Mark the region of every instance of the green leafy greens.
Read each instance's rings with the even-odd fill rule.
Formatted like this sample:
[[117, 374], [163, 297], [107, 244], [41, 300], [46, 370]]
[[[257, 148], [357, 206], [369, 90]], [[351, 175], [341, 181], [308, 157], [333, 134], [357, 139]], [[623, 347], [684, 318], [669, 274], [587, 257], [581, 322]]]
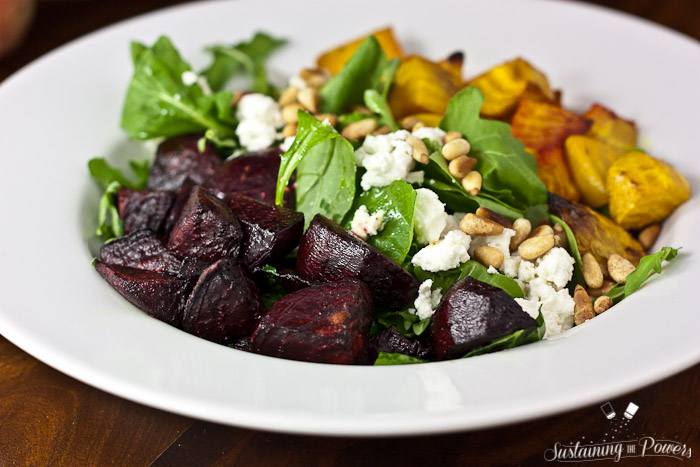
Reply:
[[373, 112], [379, 115], [380, 124], [386, 125], [390, 127], [392, 131], [397, 131], [399, 127], [395, 120], [391, 111], [384, 97], [375, 89], [367, 89], [364, 93], [364, 101], [366, 106]]
[[434, 272], [425, 271], [419, 267], [414, 268], [414, 273], [418, 280], [422, 282], [428, 279], [433, 279], [433, 289], [441, 288], [444, 293], [455, 281], [466, 277], [471, 277], [478, 280], [499, 288], [503, 290], [514, 298], [523, 298], [524, 294], [517, 282], [513, 279], [501, 274], [492, 274], [488, 272], [486, 267], [474, 260], [468, 260], [457, 268], [446, 271]]
[[214, 55], [214, 62], [203, 73], [212, 89], [218, 92], [237, 73], [242, 71], [253, 78], [252, 91], [270, 95], [271, 87], [267, 80], [266, 71], [264, 65], [266, 59], [275, 51], [288, 42], [284, 39], [276, 38], [258, 31], [250, 41], [229, 46], [217, 45], [205, 49]]
[[659, 252], [645, 256], [640, 260], [639, 264], [635, 270], [627, 276], [625, 284], [616, 284], [606, 295], [612, 298], [613, 302], [617, 303], [637, 291], [650, 276], [655, 272], [659, 275], [662, 271], [662, 263], [665, 261], [672, 261], [677, 257], [679, 249], [675, 249], [671, 247], [663, 247]]
[[349, 228], [354, 213], [360, 206], [364, 205], [370, 213], [375, 213], [380, 210], [384, 211], [384, 229], [376, 235], [370, 236], [366, 241], [371, 245], [400, 265], [407, 256], [413, 240], [414, 218], [414, 210], [416, 193], [411, 185], [403, 181], [395, 181], [385, 187], [374, 187], [367, 191], [360, 193], [355, 200], [353, 207], [346, 217], [345, 226]]
[[449, 102], [447, 111], [439, 126], [446, 131], [457, 131], [464, 135], [471, 145], [470, 156], [478, 160], [476, 168], [483, 177], [482, 192], [510, 206], [521, 209], [547, 202], [547, 189], [537, 176], [537, 167], [534, 157], [525, 151], [523, 144], [512, 135], [509, 125], [503, 122], [479, 118], [479, 112], [484, 100], [482, 93], [477, 88], [467, 87], [454, 96]]
[[407, 364], [424, 363], [429, 362], [415, 357], [397, 353], [380, 352], [377, 358], [374, 363], [375, 366], [398, 365]]
[[222, 91], [216, 94], [209, 94], [197, 83], [186, 84], [182, 75], [192, 71], [190, 65], [183, 60], [169, 39], [162, 35], [151, 48], [137, 42], [132, 42], [131, 48], [134, 73], [128, 88], [121, 119], [121, 125], [132, 138], [145, 139], [176, 136], [183, 134], [209, 131], [211, 136], [220, 140], [235, 138], [235, 120], [231, 104], [233, 97], [229, 91]]
[[409, 339], [413, 339], [422, 334], [429, 326], [431, 318], [426, 318], [422, 320], [415, 314], [411, 313], [406, 310], [393, 312], [381, 311], [376, 313], [376, 322], [382, 327], [386, 329], [393, 326], [403, 335]]

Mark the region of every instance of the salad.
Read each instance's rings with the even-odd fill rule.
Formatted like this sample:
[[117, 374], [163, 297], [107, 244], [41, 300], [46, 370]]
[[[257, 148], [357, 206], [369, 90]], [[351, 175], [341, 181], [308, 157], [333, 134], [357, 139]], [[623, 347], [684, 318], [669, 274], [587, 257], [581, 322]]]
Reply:
[[[320, 55], [315, 67], [301, 69], [283, 88], [268, 82], [264, 61], [287, 41], [259, 32], [248, 42], [208, 47], [213, 62], [204, 70], [194, 71], [166, 36], [149, 46], [134, 41], [131, 46], [134, 74], [126, 92], [121, 125], [131, 138], [158, 142], [154, 160], [131, 160], [129, 177], [100, 157], [89, 161], [89, 172], [102, 186], [97, 233], [105, 242], [94, 265], [98, 273], [132, 304], [152, 316], [193, 335], [238, 349], [276, 357], [319, 363], [388, 365], [462, 358], [507, 349], [556, 336], [599, 315], [640, 288], [649, 277], [678, 255], [678, 248], [664, 247], [650, 255], [664, 219], [691, 196], [688, 182], [677, 170], [638, 148], [636, 125], [597, 103], [581, 115], [565, 108], [544, 74], [522, 58], [512, 60], [466, 81], [462, 74], [464, 55], [458, 51], [439, 61], [405, 53], [389, 27]], [[248, 78], [246, 90], [229, 89], [233, 77]]]

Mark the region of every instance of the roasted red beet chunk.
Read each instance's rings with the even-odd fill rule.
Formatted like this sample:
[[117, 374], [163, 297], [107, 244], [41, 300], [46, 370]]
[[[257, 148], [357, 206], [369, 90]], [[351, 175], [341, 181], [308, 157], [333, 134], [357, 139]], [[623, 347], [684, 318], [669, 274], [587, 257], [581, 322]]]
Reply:
[[466, 277], [453, 284], [443, 297], [433, 317], [432, 327], [433, 349], [438, 360], [460, 358], [475, 349], [522, 329], [537, 328], [537, 322], [526, 313], [514, 299], [501, 289], [468, 277]]
[[344, 280], [327, 284], [306, 288], [286, 296], [272, 306], [264, 316], [253, 334], [251, 351], [271, 356], [310, 362], [344, 364], [368, 364], [368, 339], [372, 313], [372, 301], [368, 287], [358, 280]]
[[254, 282], [250, 279], [242, 266], [228, 259], [221, 259], [204, 271], [193, 290], [186, 305], [183, 320], [183, 329], [192, 334], [214, 342], [221, 343], [232, 341], [236, 338], [250, 335], [260, 319], [264, 310], [259, 292]]
[[212, 262], [225, 257], [236, 258], [239, 254], [243, 237], [243, 232], [239, 223], [235, 216], [224, 202], [211, 195], [198, 186], [193, 191], [170, 235], [168, 248], [183, 257], [190, 257]]
[[198, 151], [197, 143], [202, 135], [195, 134], [179, 136], [167, 139], [159, 145], [153, 165], [151, 169], [147, 187], [151, 190], [177, 191], [188, 177], [195, 183], [199, 184], [212, 175], [223, 162], [212, 143], [208, 141], [203, 152]]
[[[221, 199], [234, 193], [250, 197], [270, 204], [274, 204], [280, 161], [281, 150], [274, 148], [270, 148], [259, 152], [248, 153], [235, 158], [227, 162], [217, 170], [215, 174], [202, 185]], [[293, 199], [293, 194], [291, 190], [285, 197], [285, 204], [290, 207], [294, 206]]]
[[194, 284], [194, 280], [182, 279], [166, 274], [97, 262], [95, 266], [98, 273], [132, 304], [149, 315], [176, 327], [180, 327], [185, 304]]
[[425, 360], [430, 360], [430, 352], [428, 348], [423, 345], [420, 341], [408, 339], [404, 336], [393, 326], [373, 337], [370, 341], [370, 361], [375, 361], [380, 352], [393, 353], [397, 353], [406, 355]]
[[143, 229], [131, 233], [103, 245], [100, 250], [100, 257], [102, 262], [112, 265], [116, 265], [176, 275], [180, 272], [183, 261], [166, 248], [158, 237], [151, 230]]
[[164, 223], [173, 203], [174, 196], [171, 192], [161, 191], [131, 190], [132, 189], [123, 188], [118, 191], [118, 205], [119, 215], [123, 222], [124, 226], [124, 233], [128, 233], [142, 229], [148, 229], [157, 233], [162, 231]]
[[169, 235], [180, 216], [192, 192], [197, 185], [189, 179], [187, 179], [175, 194], [171, 209], [166, 218], [164, 225], [164, 231], [166, 235]]
[[293, 210], [264, 203], [248, 197], [234, 194], [226, 199], [228, 205], [232, 210], [241, 224], [245, 235], [241, 257], [241, 261], [251, 269], [268, 262], [283, 257], [297, 246], [303, 233], [304, 221], [304, 215]]
[[299, 246], [297, 258], [297, 272], [303, 277], [318, 281], [327, 282], [350, 278], [360, 279], [370, 286], [375, 302], [395, 310], [400, 310], [417, 298], [419, 283], [409, 272], [351, 233], [338, 224], [320, 215], [316, 215], [312, 221]]

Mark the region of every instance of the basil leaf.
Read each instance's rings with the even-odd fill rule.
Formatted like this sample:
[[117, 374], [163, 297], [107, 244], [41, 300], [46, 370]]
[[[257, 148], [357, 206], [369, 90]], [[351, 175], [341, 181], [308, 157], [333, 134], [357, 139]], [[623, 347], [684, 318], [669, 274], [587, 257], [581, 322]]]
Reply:
[[399, 128], [385, 99], [381, 96], [379, 92], [374, 89], [367, 89], [364, 93], [364, 101], [366, 106], [373, 112], [379, 115], [380, 124], [387, 125], [391, 128], [392, 131], [397, 131]]
[[264, 62], [272, 53], [287, 43], [286, 39], [275, 38], [263, 32], [257, 32], [249, 42], [243, 42], [230, 46], [220, 45], [209, 47], [206, 50], [214, 55], [214, 62], [203, 73], [212, 89], [218, 92], [236, 73], [244, 72], [253, 79], [252, 91], [267, 94], [271, 88], [267, 81]]
[[466, 354], [463, 358], [470, 357], [512, 348], [539, 341], [543, 338], [546, 328], [543, 316], [541, 310], [536, 320], [538, 326], [516, 331], [506, 336], [496, 340], [487, 345], [478, 348]]
[[376, 89], [382, 79], [382, 75], [387, 65], [386, 56], [378, 41], [373, 35], [364, 40], [360, 46], [346, 63], [341, 71], [330, 80], [321, 90], [321, 108], [323, 113], [329, 113], [338, 114], [350, 106], [363, 103], [363, 97], [365, 89]]
[[662, 271], [662, 265], [663, 261], [671, 261], [676, 258], [680, 248], [675, 249], [671, 247], [663, 247], [659, 252], [649, 255], [643, 257], [634, 271], [628, 275], [625, 284], [616, 284], [606, 295], [612, 298], [615, 304], [637, 291], [650, 276], [655, 272], [659, 275]]
[[117, 203], [117, 192], [123, 186], [117, 181], [113, 181], [107, 185], [105, 191], [100, 199], [98, 215], [98, 225], [95, 233], [104, 240], [107, 241], [113, 238], [120, 237], [124, 234], [123, 223], [120, 218]]
[[449, 102], [447, 111], [439, 126], [445, 131], [457, 131], [463, 134], [470, 143], [471, 147], [470, 156], [476, 158], [478, 162], [476, 168], [483, 177], [482, 191], [489, 194], [510, 206], [522, 209], [534, 205], [547, 203], [547, 190], [537, 176], [537, 165], [533, 156], [525, 151], [524, 145], [512, 135], [509, 125], [500, 121], [480, 119], [479, 112], [484, 100], [482, 93], [477, 88], [467, 87], [454, 96]]
[[551, 221], [561, 226], [564, 230], [569, 248], [568, 248], [571, 255], [575, 260], [573, 277], [569, 284], [569, 289], [572, 295], [576, 285], [581, 285], [585, 286], [585, 283], [583, 275], [583, 267], [582, 260], [575, 236], [570, 228], [565, 221], [554, 215], [549, 215]]
[[442, 288], [443, 295], [451, 285], [458, 280], [468, 276], [480, 281], [501, 289], [514, 298], [524, 298], [524, 293], [516, 281], [502, 274], [492, 274], [488, 272], [486, 267], [473, 260], [468, 260], [457, 268], [446, 271], [434, 272], [436, 273], [425, 271], [419, 267], [415, 267], [414, 272], [417, 279], [422, 282], [428, 279], [433, 279], [433, 289]]
[[[326, 125], [308, 113], [300, 110], [298, 113], [298, 128], [297, 133], [292, 145], [281, 157], [281, 161], [276, 189], [276, 197], [275, 201], [276, 205], [281, 206], [283, 200], [284, 192], [294, 171], [302, 160], [312, 148], [334, 138], [345, 139], [330, 125]], [[321, 172], [317, 173], [320, 177]]]
[[380, 352], [374, 364], [375, 366], [396, 365], [408, 364], [423, 363], [428, 363], [427, 360], [418, 359], [418, 358], [398, 353], [394, 353]]
[[162, 137], [170, 137], [182, 134], [203, 132], [210, 130], [219, 138], [233, 137], [235, 129], [232, 107], [223, 110], [218, 102], [232, 102], [233, 96], [227, 90], [215, 95], [207, 95], [198, 83], [187, 85], [182, 80], [183, 73], [191, 71], [191, 67], [181, 57], [169, 39], [162, 35], [150, 49], [141, 43], [132, 42], [132, 57], [134, 64], [134, 73], [128, 88], [121, 119], [121, 125], [132, 138], [147, 139]]
[[370, 236], [366, 241], [395, 262], [401, 264], [407, 256], [413, 240], [414, 212], [416, 193], [411, 185], [403, 181], [395, 181], [385, 187], [374, 187], [367, 191], [361, 193], [356, 199], [346, 219], [345, 226], [349, 228], [355, 211], [363, 204], [371, 214], [380, 210], [384, 211], [384, 229], [376, 235]]

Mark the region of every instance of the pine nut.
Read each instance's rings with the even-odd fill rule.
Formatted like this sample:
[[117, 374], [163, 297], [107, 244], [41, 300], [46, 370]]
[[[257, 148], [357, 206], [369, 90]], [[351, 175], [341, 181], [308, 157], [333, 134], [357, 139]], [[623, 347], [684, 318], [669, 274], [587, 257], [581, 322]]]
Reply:
[[503, 231], [504, 227], [500, 224], [491, 220], [476, 215], [472, 213], [467, 213], [460, 222], [460, 229], [466, 234], [474, 236], [485, 236], [500, 235]]
[[232, 106], [234, 107], [238, 106], [239, 102], [240, 102], [241, 98], [250, 93], [249, 91], [242, 91], [238, 90], [240, 91], [235, 91], [233, 94]]
[[473, 196], [477, 196], [481, 189], [482, 185], [482, 177], [480, 173], [476, 171], [470, 171], [462, 180], [462, 184], [463, 188]]
[[278, 105], [283, 106], [294, 103], [296, 102], [299, 91], [298, 87], [293, 86], [289, 86], [283, 91], [278, 100]]
[[461, 134], [461, 133], [454, 131], [451, 131], [447, 132], [444, 138], [445, 143], [448, 143], [456, 139], [463, 138]]
[[485, 218], [492, 220], [502, 225], [506, 228], [511, 228], [514, 226], [508, 218], [493, 211], [487, 208], [483, 207], [479, 207], [476, 211], [476, 215]]
[[326, 69], [322, 68], [308, 68], [300, 70], [299, 77], [309, 86], [317, 89], [322, 87], [331, 79], [331, 75]]
[[426, 125], [422, 122], [420, 121], [414, 125], [411, 130], [413, 132], [414, 132], [421, 128], [426, 127]]
[[318, 114], [314, 116], [321, 122], [328, 120], [329, 124], [334, 127], [337, 126], [338, 120], [338, 119], [337, 115], [333, 114], [323, 113], [325, 114]]
[[296, 123], [290, 123], [285, 125], [282, 131], [282, 136], [285, 138], [289, 137], [294, 136], [297, 134], [298, 128], [298, 124]]
[[350, 112], [355, 112], [364, 115], [372, 115], [372, 113], [366, 106], [360, 105], [355, 105], [350, 108]]
[[589, 252], [584, 254], [582, 259], [583, 267], [583, 274], [586, 285], [590, 288], [600, 288], [603, 284], [603, 275], [601, 267], [593, 255]]
[[574, 321], [576, 325], [580, 325], [586, 321], [595, 317], [593, 306], [590, 298], [587, 292], [581, 285], [577, 285], [574, 292]]
[[379, 125], [376, 119], [371, 118], [367, 118], [353, 123], [344, 128], [342, 132], [341, 131], [342, 136], [349, 140], [355, 140], [360, 139], [365, 137], [378, 128]]
[[476, 159], [466, 156], [461, 156], [454, 159], [449, 163], [448, 168], [451, 175], [457, 179], [460, 179], [464, 177], [473, 169], [477, 162]]
[[563, 248], [568, 249], [568, 240], [565, 234], [561, 233], [554, 233], [555, 246]]
[[474, 256], [476, 260], [486, 267], [492, 266], [497, 269], [501, 267], [504, 261], [504, 255], [502, 251], [497, 248], [489, 246], [479, 246], [474, 251]]
[[392, 132], [390, 127], [387, 125], [385, 125], [380, 127], [371, 134], [375, 136], [381, 135], [385, 135], [388, 134]]
[[554, 235], [554, 232], [552, 228], [548, 225], [540, 225], [531, 232], [528, 238], [531, 238], [539, 236], [548, 235]]
[[609, 292], [615, 284], [611, 281], [604, 279], [602, 287], [598, 288], [588, 288], [588, 292], [591, 297], [599, 297]]
[[654, 244], [660, 232], [661, 225], [657, 223], [658, 224], [652, 224], [646, 227], [639, 233], [638, 238], [644, 249], [648, 251]]
[[283, 122], [288, 124], [293, 123], [298, 123], [298, 111], [303, 110], [301, 105], [296, 103], [292, 103], [282, 107], [281, 112]]
[[612, 254], [608, 259], [608, 271], [613, 280], [624, 284], [628, 275], [635, 270], [634, 265], [628, 260], [618, 254]]
[[401, 127], [406, 130], [412, 130], [415, 125], [421, 122], [420, 121], [420, 120], [415, 117], [409, 116], [404, 118], [401, 122]]
[[609, 309], [613, 306], [613, 302], [611, 298], [607, 295], [603, 295], [596, 300], [594, 304], [594, 310], [596, 314], [600, 314]]
[[533, 260], [545, 254], [554, 247], [554, 238], [553, 233], [549, 235], [541, 235], [528, 238], [519, 245], [518, 252], [521, 258], [527, 260]]
[[429, 160], [429, 154], [426, 146], [424, 142], [420, 139], [415, 136], [411, 135], [406, 138], [406, 142], [412, 147], [412, 155], [413, 159], [422, 164], [428, 164]]
[[515, 235], [511, 237], [510, 246], [510, 250], [513, 251], [527, 238], [531, 231], [531, 224], [529, 220], [525, 218], [520, 218], [515, 220], [513, 224], [513, 230], [515, 230]]
[[460, 156], [465, 156], [469, 153], [470, 149], [470, 145], [466, 140], [462, 138], [458, 138], [451, 141], [445, 144], [442, 149], [442, 154], [445, 159], [449, 161], [453, 160]]
[[313, 88], [308, 88], [298, 91], [297, 100], [305, 109], [311, 113], [316, 113], [319, 111], [320, 103], [320, 96], [317, 90]]

